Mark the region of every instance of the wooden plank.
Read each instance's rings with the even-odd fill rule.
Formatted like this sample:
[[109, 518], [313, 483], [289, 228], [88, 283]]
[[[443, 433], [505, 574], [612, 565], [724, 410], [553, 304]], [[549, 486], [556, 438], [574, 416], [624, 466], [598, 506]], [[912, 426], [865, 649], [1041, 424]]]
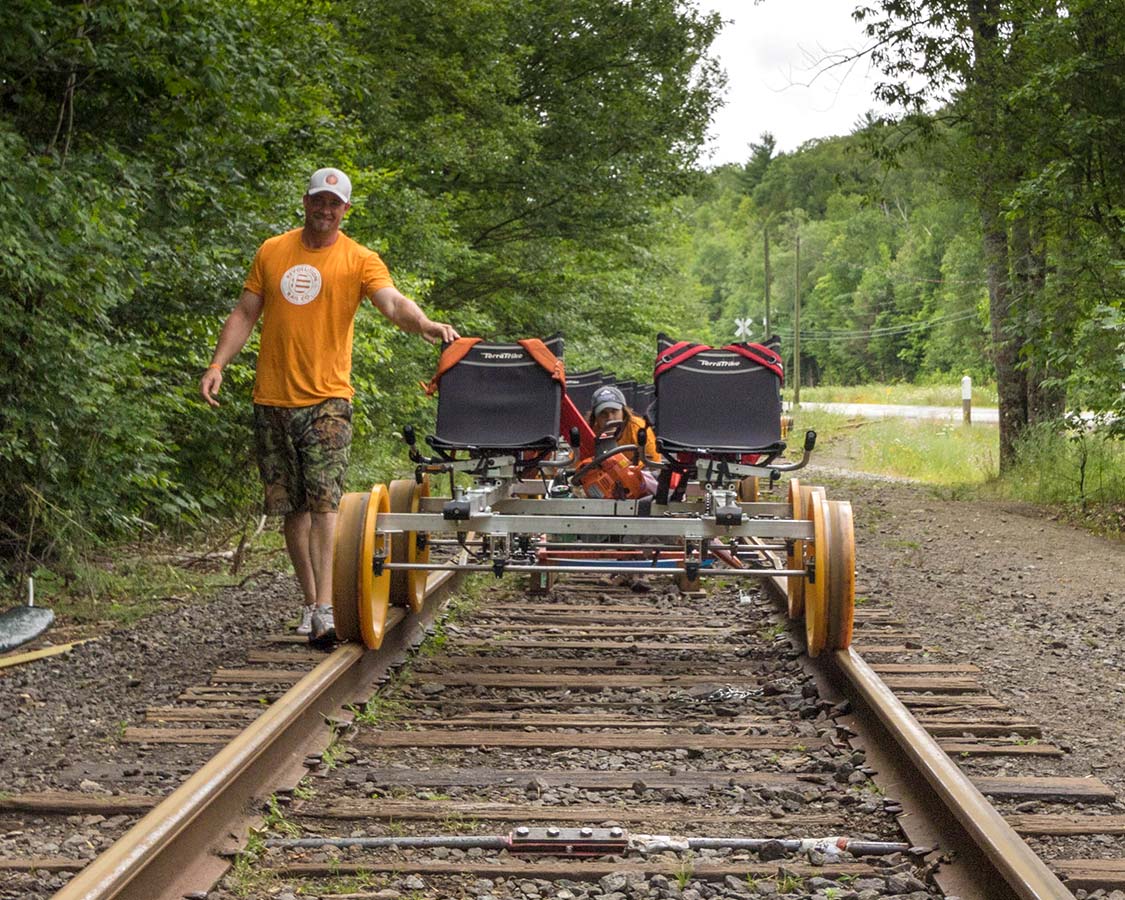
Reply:
[[113, 795], [77, 792], [45, 791], [16, 794], [0, 795], [0, 810], [23, 811], [39, 813], [75, 814], [79, 813], [104, 815], [133, 814], [145, 813], [163, 798], [136, 794]]
[[676, 625], [671, 627], [696, 627], [689, 624], [706, 618], [700, 614], [682, 615], [665, 615], [665, 611], [654, 608], [641, 614], [622, 613], [615, 607], [592, 608], [588, 614], [574, 613], [528, 613], [506, 612], [492, 615], [487, 608], [471, 613], [462, 621], [495, 623], [502, 626], [531, 624], [554, 627], [572, 625], [584, 627], [632, 623], [639, 625], [653, 625], [655, 620], [675, 622], [683, 622], [684, 626]]
[[1015, 756], [1060, 757], [1064, 755], [1063, 751], [1053, 745], [1040, 743], [1028, 744], [958, 740], [939, 741], [938, 744], [944, 752], [951, 756], [969, 757], [986, 756]]
[[727, 643], [705, 642], [683, 643], [665, 642], [582, 640], [571, 639], [518, 641], [514, 640], [486, 640], [457, 638], [455, 645], [458, 650], [478, 649], [512, 651], [537, 650], [552, 650], [669, 651], [705, 651], [709, 656], [720, 655], [739, 655], [744, 648]]
[[7, 655], [0, 658], [0, 669], [11, 667], [69, 652], [74, 647], [97, 639], [91, 638], [20, 653]]
[[257, 718], [266, 709], [265, 705], [255, 707], [230, 707], [226, 708], [188, 707], [153, 707], [146, 710], [145, 720], [152, 723], [167, 722], [247, 722]]
[[[584, 698], [575, 694], [555, 699], [541, 700], [519, 699], [508, 697], [485, 699], [474, 697], [435, 698], [411, 697], [409, 703], [411, 709], [422, 707], [441, 709], [443, 713], [466, 710], [507, 711], [532, 709], [561, 710], [581, 709], [585, 710], [630, 709], [638, 705], [636, 699], [603, 700], [597, 693], [590, 693]], [[699, 711], [699, 704], [690, 705], [686, 702], [679, 706], [688, 714]]]
[[[438, 876], [502, 877], [547, 880], [563, 879], [594, 882], [613, 873], [655, 875], [660, 873], [673, 879], [684, 872], [684, 863], [657, 859], [642, 863], [615, 863], [552, 859], [539, 862], [526, 862], [509, 859], [499, 862], [467, 859], [453, 863], [422, 862], [401, 860], [388, 862], [364, 861], [356, 862], [333, 859], [318, 863], [295, 863], [281, 866], [257, 867], [255, 871], [268, 878], [312, 878], [356, 875], [361, 872], [375, 874], [387, 873]], [[748, 875], [758, 878], [774, 878], [777, 874], [779, 863], [713, 863], [695, 859], [691, 869], [691, 878], [703, 880], [720, 880], [730, 876], [743, 880]], [[853, 863], [818, 866], [784, 860], [785, 869], [802, 879], [817, 876], [831, 879], [847, 876], [856, 878], [871, 877], [882, 870], [860, 863]]]
[[369, 781], [381, 786], [446, 787], [510, 787], [522, 790], [531, 782], [541, 782], [549, 787], [571, 786], [583, 790], [628, 790], [641, 783], [645, 788], [658, 790], [677, 789], [704, 790], [737, 786], [774, 786], [807, 787], [808, 779], [792, 774], [768, 772], [686, 771], [673, 775], [650, 771], [636, 771], [491, 769], [483, 768], [417, 770], [396, 768], [365, 768], [363, 772]]
[[1075, 889], [1103, 889], [1112, 890], [1125, 889], [1125, 859], [1073, 859], [1063, 860], [1055, 859], [1048, 862], [1049, 866], [1062, 878], [1068, 888]]
[[938, 677], [931, 678], [901, 675], [889, 675], [882, 678], [883, 683], [893, 691], [936, 692], [948, 693], [975, 692], [984, 692], [984, 686], [972, 678]]
[[988, 736], [1005, 736], [1014, 734], [1026, 737], [1041, 737], [1041, 730], [1039, 726], [1028, 723], [953, 720], [936, 720], [923, 717], [916, 717], [918, 722], [933, 736], [959, 736], [968, 733], [979, 737]]
[[825, 746], [825, 740], [817, 737], [752, 735], [697, 734], [689, 732], [658, 734], [632, 731], [610, 732], [540, 732], [485, 730], [434, 730], [364, 732], [355, 737], [354, 745], [371, 748], [434, 747], [574, 748], [614, 751], [686, 749], [690, 750], [731, 749], [796, 750], [803, 747], [818, 748]]
[[33, 872], [76, 872], [85, 867], [87, 861], [58, 857], [32, 857], [28, 858], [0, 858], [0, 871]]
[[[581, 613], [597, 611], [604, 617], [607, 610], [612, 610], [615, 615], [619, 612], [657, 614], [664, 616], [677, 617], [699, 616], [698, 612], [658, 606], [655, 602], [651, 604], [624, 604], [614, 603], [610, 605], [602, 603], [572, 604], [561, 602], [557, 603], [491, 603], [484, 609], [494, 611], [533, 612], [545, 612]], [[475, 611], [471, 615], [477, 616], [479, 612]]]
[[622, 716], [498, 712], [470, 713], [455, 717], [408, 719], [400, 723], [414, 728], [441, 727], [477, 728], [482, 727], [508, 728], [529, 726], [552, 728], [627, 728], [648, 729], [695, 728], [703, 725], [719, 731], [741, 730], [750, 727], [789, 727], [788, 723], [779, 723], [767, 716], [745, 715], [722, 720], [710, 719], [672, 718], [658, 719]]
[[1095, 777], [1054, 777], [982, 776], [971, 779], [975, 786], [985, 795], [996, 798], [1026, 800], [1037, 799], [1045, 801], [1105, 803], [1112, 802], [1116, 797], [1114, 791]]
[[453, 655], [430, 657], [412, 668], [417, 672], [439, 672], [455, 670], [494, 668], [564, 670], [568, 669], [605, 670], [623, 672], [658, 670], [662, 672], [682, 672], [721, 675], [725, 673], [750, 674], [760, 672], [761, 666], [724, 667], [689, 660], [629, 659], [619, 656], [609, 655], [599, 658], [585, 658], [543, 657]]
[[902, 655], [923, 652], [919, 647], [909, 647], [904, 644], [853, 644], [852, 649], [861, 656], [878, 655]]
[[970, 664], [950, 664], [928, 663], [909, 664], [889, 663], [876, 663], [869, 667], [878, 674], [910, 674], [933, 673], [977, 673], [981, 671], [977, 666]]
[[786, 815], [782, 821], [768, 815], [700, 813], [685, 809], [684, 805], [634, 802], [627, 806], [530, 806], [524, 803], [446, 801], [399, 801], [373, 799], [336, 801], [331, 804], [300, 802], [293, 805], [293, 814], [302, 818], [333, 819], [444, 821], [452, 818], [531, 823], [539, 821], [584, 823], [594, 826], [610, 821], [625, 824], [671, 821], [681, 826], [696, 824], [733, 824], [743, 828], [753, 826], [756, 835], [769, 836], [789, 835], [794, 828], [815, 827], [833, 827], [841, 823], [840, 817], [828, 815]]
[[161, 728], [127, 727], [123, 737], [124, 743], [190, 744], [223, 744], [242, 733], [242, 729], [214, 728]]
[[301, 649], [291, 650], [252, 650], [247, 653], [247, 662], [252, 663], [268, 664], [273, 663], [314, 666], [324, 661], [326, 655], [320, 651]]
[[279, 688], [272, 689], [231, 684], [225, 685], [197, 685], [185, 689], [177, 699], [181, 701], [201, 701], [220, 700], [226, 702], [237, 702], [242, 703], [260, 698], [271, 698], [275, 699], [285, 692]]
[[[716, 638], [732, 638], [753, 634], [752, 629], [721, 626], [680, 627], [665, 628], [655, 625], [651, 628], [644, 629], [633, 626], [620, 626], [597, 623], [583, 625], [580, 630], [597, 636], [616, 635], [625, 635], [654, 637], [669, 636], [694, 635]], [[490, 633], [515, 632], [530, 634], [543, 632], [548, 633], [560, 631], [572, 632], [577, 629], [559, 624], [541, 624], [517, 622], [502, 622], [488, 623], [477, 628], [470, 622], [462, 622], [457, 625], [458, 632], [469, 633], [479, 630], [486, 630]]]
[[264, 701], [262, 708], [264, 709], [271, 703], [282, 695], [282, 691], [249, 690], [245, 689], [237, 692], [218, 690], [208, 693], [201, 687], [187, 689], [176, 698], [178, 701], [197, 703], [244, 703], [250, 700], [260, 699]]
[[1119, 815], [1024, 814], [1014, 814], [1005, 816], [1010, 825], [1021, 835], [1052, 835], [1056, 836], [1075, 835], [1125, 835], [1125, 816]]
[[898, 696], [899, 700], [910, 709], [928, 709], [932, 712], [939, 710], [948, 713], [969, 709], [987, 709], [1008, 710], [1007, 705], [989, 695], [958, 695], [905, 693]]
[[587, 675], [567, 675], [524, 673], [506, 674], [502, 673], [440, 674], [420, 674], [415, 683], [451, 686], [481, 686], [559, 690], [601, 690], [605, 688], [653, 687], [669, 687], [707, 684], [726, 685], [756, 685], [759, 679], [744, 676], [648, 675], [644, 674], [616, 676], [607, 674]]
[[210, 684], [294, 684], [307, 674], [306, 670], [258, 669], [240, 668], [238, 669], [218, 669], [210, 678]]

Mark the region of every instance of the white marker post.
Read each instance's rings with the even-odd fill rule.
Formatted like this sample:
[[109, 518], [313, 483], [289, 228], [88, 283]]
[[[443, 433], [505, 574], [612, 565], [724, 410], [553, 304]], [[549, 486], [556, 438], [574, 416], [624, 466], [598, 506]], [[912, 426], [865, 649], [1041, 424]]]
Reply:
[[963, 424], [967, 426], [971, 425], [971, 409], [972, 387], [972, 381], [970, 376], [966, 375], [961, 380], [961, 389]]

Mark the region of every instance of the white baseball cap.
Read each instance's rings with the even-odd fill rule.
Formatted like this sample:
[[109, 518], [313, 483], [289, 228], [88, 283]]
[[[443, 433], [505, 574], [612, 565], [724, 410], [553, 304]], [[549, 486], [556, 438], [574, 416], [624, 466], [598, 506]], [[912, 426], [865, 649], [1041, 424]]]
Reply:
[[308, 196], [327, 191], [334, 194], [344, 202], [349, 203], [352, 189], [350, 180], [346, 174], [335, 168], [323, 168], [316, 171], [310, 179], [307, 191]]

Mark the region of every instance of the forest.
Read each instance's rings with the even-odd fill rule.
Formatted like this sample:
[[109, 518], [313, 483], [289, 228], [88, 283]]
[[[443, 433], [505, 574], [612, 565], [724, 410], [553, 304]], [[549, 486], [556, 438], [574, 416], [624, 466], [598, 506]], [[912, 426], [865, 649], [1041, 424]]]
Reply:
[[[1049, 4], [1012, 0], [875, 0], [855, 11], [870, 36], [867, 52], [885, 75], [878, 96], [901, 112], [857, 123], [854, 133], [779, 153], [765, 121], [743, 164], [709, 168], [701, 151], [725, 81], [711, 48], [723, 22], [687, 0], [275, 0], [82, 0], [10, 0], [0, 8], [0, 468], [0, 568], [6, 581], [91, 542], [176, 532], [252, 511], [260, 501], [251, 445], [252, 342], [229, 369], [219, 411], [201, 404], [196, 387], [259, 242], [300, 224], [300, 197], [310, 172], [326, 164], [347, 170], [356, 188], [344, 231], [382, 254], [402, 291], [463, 333], [510, 339], [562, 332], [570, 368], [602, 367], [647, 381], [657, 332], [713, 343], [732, 340], [735, 318], [782, 336], [790, 372], [799, 297], [802, 384], [930, 380], [968, 373], [998, 384], [1001, 468], [1017, 459], [1023, 433], [1080, 408], [1110, 437], [1125, 434], [1125, 122], [1125, 0]], [[433, 373], [436, 351], [367, 309], [356, 319], [356, 482], [403, 468], [395, 431], [406, 421], [424, 428], [433, 406], [416, 385]]]

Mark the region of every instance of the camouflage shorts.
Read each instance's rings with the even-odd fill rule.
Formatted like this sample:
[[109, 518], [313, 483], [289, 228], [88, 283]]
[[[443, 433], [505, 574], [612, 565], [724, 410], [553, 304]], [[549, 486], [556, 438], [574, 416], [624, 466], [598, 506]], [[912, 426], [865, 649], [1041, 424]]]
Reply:
[[264, 512], [269, 515], [284, 515], [297, 512], [330, 512], [336, 510], [342, 494], [352, 435], [352, 405], [348, 399], [331, 398], [313, 406], [290, 408], [254, 405], [255, 443], [259, 469], [265, 492]]

